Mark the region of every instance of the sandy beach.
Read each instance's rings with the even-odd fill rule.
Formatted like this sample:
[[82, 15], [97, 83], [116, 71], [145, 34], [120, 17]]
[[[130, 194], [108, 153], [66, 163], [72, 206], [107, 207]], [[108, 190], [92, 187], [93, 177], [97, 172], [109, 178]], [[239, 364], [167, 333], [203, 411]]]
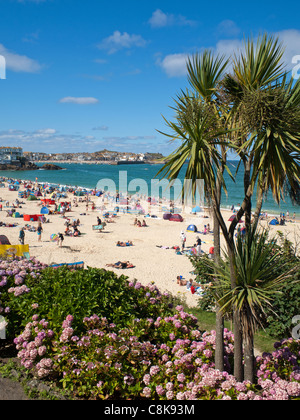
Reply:
[[[135, 215], [119, 213], [117, 217], [112, 218], [113, 222], [107, 224], [103, 231], [93, 231], [92, 226], [97, 224], [97, 216], [104, 220], [99, 207], [103, 207], [107, 201], [92, 197], [96, 207], [93, 211], [90, 206], [86, 210], [86, 202], [78, 202], [78, 207], [73, 206], [73, 193], [67, 193], [68, 197], [59, 201], [71, 201], [73, 210], [64, 215], [72, 221], [79, 218], [80, 222], [79, 230], [82, 234], [78, 237], [65, 236], [61, 249], [56, 242], [50, 242], [50, 235], [65, 232], [65, 225], [66, 219], [60, 214], [52, 214], [45, 216], [50, 222], [42, 224], [43, 230], [40, 243], [37, 233], [25, 230], [25, 244], [29, 244], [31, 257], [35, 257], [46, 264], [84, 262], [85, 266], [110, 269], [119, 275], [123, 274], [132, 279], [136, 279], [144, 285], [154, 282], [160, 290], [170, 292], [175, 296], [183, 296], [189, 306], [196, 306], [200, 296], [194, 295], [184, 287], [180, 287], [175, 280], [180, 275], [187, 280], [196, 278], [192, 273], [193, 267], [187, 255], [177, 255], [172, 246], [180, 246], [180, 234], [183, 230], [187, 236], [186, 249], [193, 248], [198, 235], [202, 241], [202, 251], [208, 253], [213, 244], [213, 233], [204, 235], [200, 233], [187, 232], [187, 227], [191, 224], [196, 225], [199, 232], [203, 232], [205, 225], [213, 226], [212, 218], [208, 212], [202, 212], [197, 214], [183, 213], [184, 222], [171, 222], [162, 218], [162, 213], [158, 213], [158, 206], [151, 206], [151, 214], [159, 216], [157, 218], [137, 216], [141, 223], [144, 219], [148, 226], [144, 227], [134, 226]], [[0, 227], [0, 235], [6, 235], [12, 245], [19, 245], [19, 234], [20, 228], [28, 224], [37, 228], [38, 222], [27, 222], [20, 218], [7, 217], [6, 200], [11, 205], [18, 197], [18, 192], [8, 190], [6, 182], [4, 187], [0, 189], [0, 195], [3, 207], [0, 213], [0, 222], [9, 223], [18, 223], [18, 227]], [[299, 243], [300, 235], [300, 221], [292, 222], [288, 221], [285, 226], [270, 226], [270, 230], [273, 235], [279, 230], [287, 235], [288, 239], [294, 243]], [[42, 206], [41, 201], [28, 201], [19, 197], [22, 207], [15, 210], [23, 214], [39, 214]], [[130, 261], [135, 267], [125, 270], [105, 267], [118, 261]], [[133, 246], [127, 247], [119, 247], [115, 244], [119, 241], [132, 241]], [[225, 220], [229, 218], [232, 213], [223, 211]], [[266, 226], [267, 222], [262, 220], [261, 225]], [[222, 236], [222, 248], [226, 246]], [[53, 210], [54, 206], [48, 207]], [[23, 186], [19, 189], [24, 190]]]

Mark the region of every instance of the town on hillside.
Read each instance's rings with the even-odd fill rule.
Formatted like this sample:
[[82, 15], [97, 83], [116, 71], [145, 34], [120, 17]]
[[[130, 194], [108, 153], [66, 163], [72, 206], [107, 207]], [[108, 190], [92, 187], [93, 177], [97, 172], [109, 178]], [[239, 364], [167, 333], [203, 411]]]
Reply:
[[105, 149], [101, 151], [90, 153], [55, 153], [33, 152], [23, 151], [22, 147], [0, 147], [0, 165], [22, 166], [26, 163], [48, 162], [91, 163], [99, 163], [116, 164], [124, 162], [131, 163], [162, 163], [163, 155], [159, 153], [140, 153], [122, 152], [110, 151]]
[[52, 154], [37, 152], [24, 152], [24, 156], [30, 161], [35, 162], [57, 161], [58, 162], [81, 162], [90, 163], [94, 162], [98, 163], [116, 163], [120, 162], [145, 163], [161, 163], [161, 159], [165, 158], [159, 153], [143, 153], [121, 152], [111, 151], [104, 149], [105, 150], [89, 153], [50, 153]]

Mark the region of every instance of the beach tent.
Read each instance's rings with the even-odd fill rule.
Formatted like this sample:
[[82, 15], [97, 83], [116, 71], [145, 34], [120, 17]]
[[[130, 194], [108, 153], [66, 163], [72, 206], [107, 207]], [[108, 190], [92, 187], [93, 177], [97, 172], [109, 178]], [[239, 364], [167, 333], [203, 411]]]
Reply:
[[18, 191], [19, 187], [18, 185], [9, 185], [9, 191]]
[[0, 245], [10, 245], [10, 241], [8, 239], [5, 235], [0, 235]]
[[164, 213], [163, 218], [165, 220], [171, 220], [169, 219], [173, 216], [172, 215], [171, 213]]
[[34, 201], [38, 200], [36, 196], [32, 195], [29, 195], [27, 199], [27, 201]]
[[172, 221], [179, 222], [183, 222], [183, 219], [181, 215], [177, 214], [173, 214], [173, 216], [172, 214], [169, 220]]
[[187, 229], [187, 231], [192, 232], [197, 232], [198, 231], [196, 226], [194, 225], [189, 225]]
[[76, 191], [75, 194], [75, 196], [84, 196], [85, 195], [83, 191]]
[[279, 221], [275, 219], [274, 219], [268, 224], [271, 225], [279, 225]]
[[26, 221], [36, 221], [40, 220], [40, 216], [42, 215], [30, 215], [24, 214], [23, 216], [23, 220]]
[[[227, 220], [232, 222], [236, 217], [236, 215], [234, 214]], [[243, 223], [242, 219], [241, 221], [240, 219], [239, 223]]]
[[46, 207], [42, 207], [40, 213], [44, 215], [47, 214], [49, 214], [49, 209]]

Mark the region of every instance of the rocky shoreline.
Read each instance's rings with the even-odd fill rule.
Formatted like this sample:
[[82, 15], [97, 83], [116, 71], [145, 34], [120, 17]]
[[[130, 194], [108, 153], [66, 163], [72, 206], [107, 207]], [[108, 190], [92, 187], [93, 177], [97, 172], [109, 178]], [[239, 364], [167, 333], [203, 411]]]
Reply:
[[35, 164], [31, 162], [27, 162], [24, 164], [17, 165], [13, 164], [0, 164], [0, 171], [22, 171], [37, 170], [41, 169], [48, 170], [62, 170], [63, 168], [59, 166], [52, 164], [46, 164], [41, 167], [40, 167]]

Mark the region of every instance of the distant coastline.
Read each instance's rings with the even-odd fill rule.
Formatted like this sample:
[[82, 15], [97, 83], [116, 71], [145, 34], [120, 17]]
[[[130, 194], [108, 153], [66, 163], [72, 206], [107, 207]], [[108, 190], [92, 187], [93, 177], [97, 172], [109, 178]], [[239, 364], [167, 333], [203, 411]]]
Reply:
[[48, 161], [42, 160], [38, 160], [34, 162], [37, 164], [44, 164], [48, 163], [55, 164], [76, 164], [83, 165], [81, 164], [96, 165], [117, 165], [126, 164], [126, 165], [130, 164], [134, 165], [139, 164], [160, 165], [164, 164], [164, 161], [152, 160], [154, 161], [141, 161], [143, 162], [136, 161], [114, 161], [116, 160], [108, 161], [91, 160], [87, 161], [81, 161], [59, 160], [46, 160]]

